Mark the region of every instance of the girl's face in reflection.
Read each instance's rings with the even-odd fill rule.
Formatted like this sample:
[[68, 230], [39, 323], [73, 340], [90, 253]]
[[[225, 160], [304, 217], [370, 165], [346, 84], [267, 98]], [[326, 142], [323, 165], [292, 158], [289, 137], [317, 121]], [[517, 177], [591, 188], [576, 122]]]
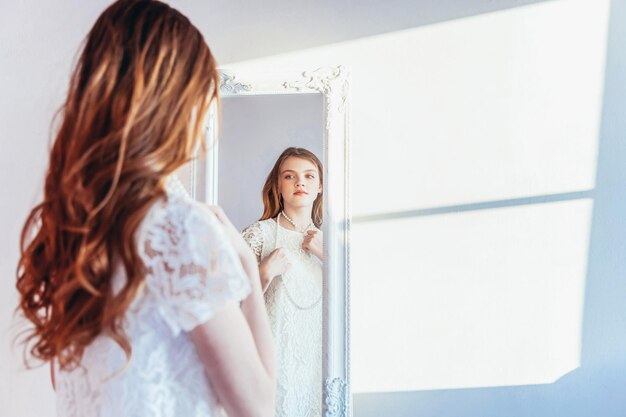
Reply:
[[322, 190], [322, 186], [319, 180], [319, 173], [317, 167], [313, 162], [306, 159], [295, 157], [289, 157], [282, 164], [279, 175], [278, 187], [282, 196], [285, 208], [297, 208], [311, 206]]

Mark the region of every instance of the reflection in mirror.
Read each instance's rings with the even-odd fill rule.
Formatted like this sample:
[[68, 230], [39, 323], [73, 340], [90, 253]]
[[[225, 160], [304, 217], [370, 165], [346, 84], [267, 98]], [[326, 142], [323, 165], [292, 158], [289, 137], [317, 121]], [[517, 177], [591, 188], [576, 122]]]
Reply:
[[[280, 247], [283, 252], [280, 268], [273, 268], [269, 259], [262, 267], [270, 266], [268, 274], [264, 270], [267, 307], [272, 319], [278, 354], [278, 384], [276, 416], [351, 417], [350, 358], [350, 210], [349, 71], [343, 66], [328, 66], [306, 71], [261, 72], [227, 69], [220, 71], [221, 118], [215, 110], [207, 123], [207, 158], [198, 158], [188, 185], [198, 200], [221, 205], [257, 253], [260, 264]], [[303, 148], [314, 154], [295, 155], [280, 157], [283, 152], [292, 147]], [[308, 194], [292, 192], [286, 199], [284, 190], [298, 185], [289, 181], [301, 182]], [[292, 246], [283, 236], [298, 236], [298, 244]], [[292, 162], [293, 177], [281, 172]], [[278, 313], [283, 302], [292, 313]], [[323, 215], [316, 208], [316, 199]], [[275, 165], [277, 174], [271, 175]]]
[[222, 101], [221, 131], [218, 143], [218, 203], [242, 232], [244, 237], [257, 256], [266, 305], [275, 342], [277, 367], [276, 417], [304, 416], [320, 417], [322, 413], [322, 342], [323, 236], [321, 231], [323, 219], [323, 166], [320, 160], [322, 156], [324, 132], [323, 96], [319, 94], [278, 94], [268, 95], [224, 97]]

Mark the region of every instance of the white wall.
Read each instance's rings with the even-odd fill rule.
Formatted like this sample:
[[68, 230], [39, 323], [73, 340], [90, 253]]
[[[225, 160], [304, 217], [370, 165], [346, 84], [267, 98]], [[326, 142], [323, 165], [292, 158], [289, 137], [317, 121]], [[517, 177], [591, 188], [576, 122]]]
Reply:
[[341, 63], [352, 67], [353, 213], [355, 219], [353, 240], [353, 387], [356, 392], [380, 392], [550, 383], [580, 365], [581, 326], [587, 254], [595, 177], [608, 19], [608, 2], [570, 1], [544, 3], [272, 57], [230, 65], [243, 68], [313, 67], [323, 64]]
[[345, 64], [352, 68], [353, 229], [352, 344], [355, 415], [494, 416], [625, 415], [626, 401], [615, 396], [623, 382], [626, 310], [617, 303], [616, 290], [623, 294], [624, 206], [624, 148], [622, 119], [624, 74], [621, 29], [626, 18], [617, 5], [610, 14], [609, 1], [557, 0], [251, 60], [227, 63], [229, 67], [249, 70], [273, 68], [315, 68], [321, 65]]
[[108, 2], [71, 0], [65, 2], [3, 1], [0, 16], [0, 179], [2, 194], [0, 201], [0, 328], [0, 415], [8, 417], [53, 416], [55, 404], [46, 368], [25, 372], [21, 366], [21, 348], [12, 349], [12, 315], [17, 303], [15, 288], [15, 270], [17, 262], [19, 233], [28, 211], [41, 197], [49, 140], [49, 128], [53, 114], [62, 102], [73, 61], [82, 40], [100, 12]]

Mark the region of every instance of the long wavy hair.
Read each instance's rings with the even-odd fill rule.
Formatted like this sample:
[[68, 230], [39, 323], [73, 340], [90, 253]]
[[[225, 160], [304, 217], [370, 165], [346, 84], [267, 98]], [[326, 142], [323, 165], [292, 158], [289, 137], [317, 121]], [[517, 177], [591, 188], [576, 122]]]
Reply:
[[[42, 361], [57, 359], [62, 370], [80, 363], [85, 348], [101, 333], [111, 336], [123, 349], [130, 360], [131, 348], [123, 329], [122, 317], [143, 283], [145, 268], [136, 250], [134, 234], [151, 205], [164, 195], [165, 177], [191, 160], [202, 136], [204, 118], [213, 102], [219, 103], [218, 91], [219, 79], [215, 60], [201, 34], [184, 15], [164, 3], [148, 0], [121, 0], [114, 3], [102, 13], [87, 36], [70, 82], [67, 98], [59, 113], [61, 122], [52, 147], [45, 182], [43, 201], [30, 212], [22, 231], [16, 286], [20, 296], [19, 309], [32, 324], [25, 332], [25, 353]], [[117, 265], [123, 267], [127, 279], [121, 291], [113, 294], [112, 277]]]
[[[316, 166], [319, 173], [320, 184], [323, 184], [323, 168], [322, 164], [315, 154], [306, 149], [297, 147], [289, 147], [281, 153], [267, 177], [262, 192], [262, 197], [264, 210], [260, 220], [264, 220], [276, 217], [284, 208], [283, 201], [279, 191], [279, 179], [282, 165], [287, 158], [295, 157], [307, 160], [311, 162]], [[323, 190], [314, 201], [312, 211], [312, 220], [316, 227], [320, 228], [323, 222]]]

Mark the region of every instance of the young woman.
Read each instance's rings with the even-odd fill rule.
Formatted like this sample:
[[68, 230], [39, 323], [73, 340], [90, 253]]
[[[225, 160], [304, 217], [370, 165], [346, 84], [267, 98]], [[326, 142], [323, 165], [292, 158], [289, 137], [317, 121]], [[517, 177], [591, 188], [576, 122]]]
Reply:
[[243, 230], [243, 236], [255, 253], [259, 262], [260, 276], [277, 352], [277, 384], [276, 417], [306, 416], [321, 417], [322, 355], [322, 277], [323, 243], [321, 230], [323, 205], [322, 200], [323, 168], [318, 158], [308, 150], [300, 148], [288, 148], [280, 156], [268, 176], [263, 189], [264, 212], [259, 221]]
[[255, 256], [221, 209], [193, 202], [173, 173], [191, 159], [199, 146], [209, 105], [218, 98], [219, 77], [214, 59], [200, 32], [182, 14], [163, 3], [147, 0], [118, 0], [102, 13], [88, 35], [70, 85], [61, 123], [51, 153], [43, 201], [31, 211], [23, 230], [17, 284], [22, 312], [32, 325], [27, 347], [33, 358], [54, 363], [58, 415], [65, 417], [178, 416], [182, 417], [221, 416], [224, 408], [229, 416], [270, 416], [275, 412], [274, 351]]

